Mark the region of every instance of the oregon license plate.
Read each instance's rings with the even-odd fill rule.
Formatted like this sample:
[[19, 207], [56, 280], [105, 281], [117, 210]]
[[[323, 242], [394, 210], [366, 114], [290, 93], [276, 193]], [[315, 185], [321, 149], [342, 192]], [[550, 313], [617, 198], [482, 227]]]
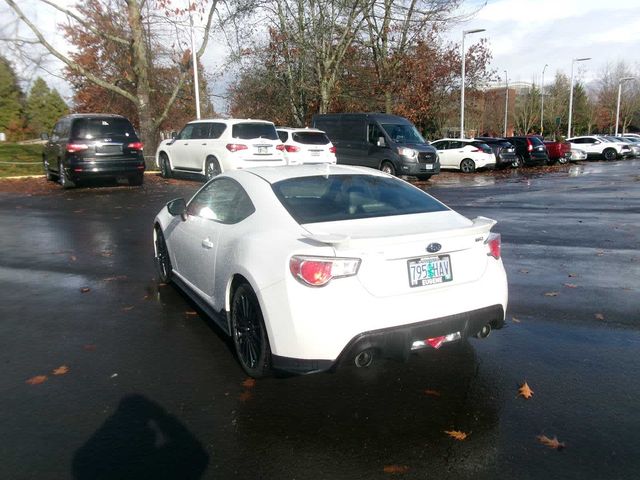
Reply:
[[266, 146], [258, 146], [257, 149], [257, 153], [260, 154], [267, 154], [268, 152], [268, 147]]
[[408, 260], [408, 270], [410, 287], [414, 287], [437, 284], [447, 282], [453, 279], [450, 259], [450, 255], [439, 255], [441, 256], [425, 257]]

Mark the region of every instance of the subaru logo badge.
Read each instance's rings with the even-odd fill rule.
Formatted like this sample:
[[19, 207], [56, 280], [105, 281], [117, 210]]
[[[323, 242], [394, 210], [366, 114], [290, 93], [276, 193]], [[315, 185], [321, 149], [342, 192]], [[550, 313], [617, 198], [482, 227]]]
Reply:
[[435, 253], [441, 250], [442, 247], [441, 244], [437, 243], [432, 243], [427, 246], [426, 250], [431, 253]]

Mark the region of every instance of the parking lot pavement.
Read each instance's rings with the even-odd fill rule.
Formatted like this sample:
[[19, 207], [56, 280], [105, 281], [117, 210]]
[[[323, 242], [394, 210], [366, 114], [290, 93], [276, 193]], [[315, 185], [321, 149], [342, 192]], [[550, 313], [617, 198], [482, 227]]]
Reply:
[[[159, 285], [153, 268], [151, 230], [154, 214], [171, 198], [191, 195], [201, 184], [148, 176], [144, 187], [111, 186], [63, 191], [38, 179], [15, 186], [0, 185], [0, 359], [4, 368], [0, 383], [2, 422], [0, 478], [302, 478], [306, 479], [399, 478], [635, 479], [640, 465], [638, 450], [640, 349], [640, 160], [607, 163], [597, 162], [563, 168], [483, 173], [472, 175], [448, 174], [419, 185], [468, 217], [483, 215], [497, 219], [511, 291], [506, 327], [483, 340], [473, 340], [412, 356], [407, 364], [382, 360], [367, 370], [348, 366], [330, 374], [253, 381], [244, 377], [223, 334], [171, 285]], [[542, 435], [565, 444], [556, 450], [539, 443]], [[529, 400], [517, 394], [525, 380], [535, 393]], [[466, 440], [452, 439], [445, 431], [467, 432]]]

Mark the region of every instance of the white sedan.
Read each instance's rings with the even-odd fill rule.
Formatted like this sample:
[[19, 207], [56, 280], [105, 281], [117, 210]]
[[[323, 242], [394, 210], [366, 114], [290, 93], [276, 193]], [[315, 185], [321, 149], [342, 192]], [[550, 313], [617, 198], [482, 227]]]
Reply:
[[376, 357], [405, 359], [412, 351], [424, 348], [439, 348], [442, 344], [475, 335], [481, 337], [502, 326], [507, 305], [507, 281], [500, 254], [500, 235], [490, 231], [496, 222], [482, 216], [470, 221], [423, 191], [402, 180], [372, 169], [334, 165], [302, 165], [229, 171], [210, 180], [187, 202], [183, 199], [172, 200], [159, 212], [154, 223], [155, 258], [162, 282], [172, 282], [181, 288], [233, 338], [239, 362], [248, 375], [259, 378], [274, 370], [296, 373], [309, 373], [330, 370], [344, 361], [353, 361], [358, 367], [369, 366]]
[[495, 167], [496, 159], [491, 147], [479, 140], [471, 139], [464, 139], [444, 138], [430, 143], [437, 151], [442, 169], [458, 169], [464, 173], [473, 173], [478, 169], [490, 167]]

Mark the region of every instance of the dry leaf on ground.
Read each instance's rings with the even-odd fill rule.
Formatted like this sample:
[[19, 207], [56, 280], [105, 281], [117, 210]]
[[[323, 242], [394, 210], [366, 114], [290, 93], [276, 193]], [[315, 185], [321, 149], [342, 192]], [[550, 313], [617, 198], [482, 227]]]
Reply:
[[445, 431], [444, 433], [457, 440], [462, 441], [466, 439], [470, 433], [466, 433], [461, 431]]
[[83, 349], [86, 351], [95, 351], [96, 349], [96, 345], [94, 344], [87, 344], [83, 346]]
[[239, 399], [241, 402], [245, 402], [249, 400], [253, 397], [253, 393], [249, 390], [245, 390], [239, 395]]
[[526, 381], [519, 389], [518, 391], [518, 395], [523, 397], [526, 399], [528, 399], [532, 397], [534, 392], [533, 391], [530, 387]]
[[604, 315], [601, 313], [597, 313], [594, 315], [595, 319], [602, 321], [605, 319]]
[[86, 293], [90, 292], [91, 289], [88, 287], [82, 287], [80, 290], [81, 293]]
[[564, 286], [568, 288], [577, 288], [577, 285], [570, 283], [564, 283]]
[[65, 365], [63, 365], [57, 368], [52, 371], [52, 374], [57, 376], [62, 375], [64, 375], [69, 372], [69, 367]]
[[409, 471], [409, 467], [404, 465], [388, 465], [383, 468], [384, 473], [391, 474], [403, 474], [408, 472]]
[[246, 388], [252, 388], [255, 386], [256, 382], [256, 380], [252, 378], [247, 378], [242, 382], [242, 386]]
[[424, 392], [425, 395], [436, 397], [441, 397], [441, 393], [439, 391], [430, 389], [425, 389]]
[[48, 378], [46, 375], [38, 375], [26, 380], [26, 383], [31, 385], [35, 385], [44, 383]]
[[198, 315], [196, 311], [185, 311], [185, 315], [189, 316], [193, 316]]
[[543, 295], [546, 296], [550, 297], [554, 297], [558, 296], [559, 292], [552, 291], [554, 292], [547, 292]]
[[525, 269], [520, 269], [519, 272], [522, 273], [526, 274], [529, 273], [529, 270]]
[[521, 323], [521, 320], [515, 317], [512, 317], [512, 321], [516, 323]]
[[539, 442], [544, 445], [558, 450], [565, 448], [565, 443], [561, 442], [558, 441], [557, 437], [550, 438], [545, 435], [540, 435], [536, 437]]

